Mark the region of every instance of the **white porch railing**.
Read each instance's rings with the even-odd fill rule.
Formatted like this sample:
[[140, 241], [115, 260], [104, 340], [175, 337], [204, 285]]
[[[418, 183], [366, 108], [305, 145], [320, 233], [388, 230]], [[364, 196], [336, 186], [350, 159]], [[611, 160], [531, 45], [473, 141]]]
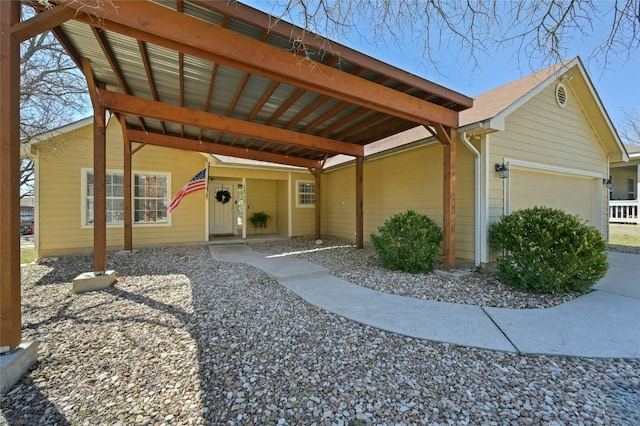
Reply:
[[612, 223], [640, 224], [639, 214], [640, 208], [640, 200], [609, 200], [609, 222]]

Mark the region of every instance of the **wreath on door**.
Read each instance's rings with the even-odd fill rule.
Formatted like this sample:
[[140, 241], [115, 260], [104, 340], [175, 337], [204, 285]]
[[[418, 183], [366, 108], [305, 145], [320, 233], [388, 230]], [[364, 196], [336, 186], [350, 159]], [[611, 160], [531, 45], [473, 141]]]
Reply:
[[231, 195], [229, 191], [225, 189], [223, 189], [216, 191], [215, 197], [217, 201], [223, 203], [221, 204], [225, 204], [229, 202], [231, 198]]

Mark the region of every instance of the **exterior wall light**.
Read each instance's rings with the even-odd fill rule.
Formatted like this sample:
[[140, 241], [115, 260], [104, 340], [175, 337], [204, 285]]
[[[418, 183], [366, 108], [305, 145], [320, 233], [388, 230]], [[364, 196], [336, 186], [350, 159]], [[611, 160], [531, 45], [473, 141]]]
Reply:
[[603, 178], [603, 183], [610, 191], [613, 183], [611, 175], [608, 179]]
[[503, 163], [504, 164], [497, 164], [499, 163], [495, 164], [495, 171], [497, 172], [498, 176], [500, 179], [504, 179], [509, 177], [509, 169], [507, 165]]

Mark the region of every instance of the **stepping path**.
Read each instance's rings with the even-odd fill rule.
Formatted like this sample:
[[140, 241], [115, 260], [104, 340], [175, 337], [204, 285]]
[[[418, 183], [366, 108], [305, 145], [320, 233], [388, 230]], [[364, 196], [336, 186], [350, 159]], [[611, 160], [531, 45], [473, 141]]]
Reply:
[[640, 358], [640, 263], [637, 255], [609, 253], [610, 271], [592, 292], [556, 307], [543, 309], [515, 309], [493, 308], [424, 300], [382, 293], [343, 280], [330, 274], [327, 269], [315, 263], [289, 256], [269, 255], [253, 251], [244, 244], [208, 246], [214, 260], [249, 264], [265, 272], [303, 299], [315, 306], [358, 322], [403, 335], [429, 340], [494, 350], [523, 353], [593, 357]]

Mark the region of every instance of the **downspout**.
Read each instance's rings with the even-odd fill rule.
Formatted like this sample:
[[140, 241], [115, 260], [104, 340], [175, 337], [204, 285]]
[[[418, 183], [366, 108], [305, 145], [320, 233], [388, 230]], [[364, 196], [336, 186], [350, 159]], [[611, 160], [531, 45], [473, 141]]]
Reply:
[[475, 251], [474, 249], [475, 257], [474, 261], [477, 268], [481, 263], [481, 215], [481, 196], [480, 192], [481, 188], [481, 180], [480, 153], [473, 145], [468, 138], [467, 132], [466, 131], [461, 134], [460, 138], [467, 148], [473, 153], [474, 157], [475, 174], [474, 185], [475, 204], [474, 209], [475, 227], [474, 225], [475, 233], [474, 239]]

